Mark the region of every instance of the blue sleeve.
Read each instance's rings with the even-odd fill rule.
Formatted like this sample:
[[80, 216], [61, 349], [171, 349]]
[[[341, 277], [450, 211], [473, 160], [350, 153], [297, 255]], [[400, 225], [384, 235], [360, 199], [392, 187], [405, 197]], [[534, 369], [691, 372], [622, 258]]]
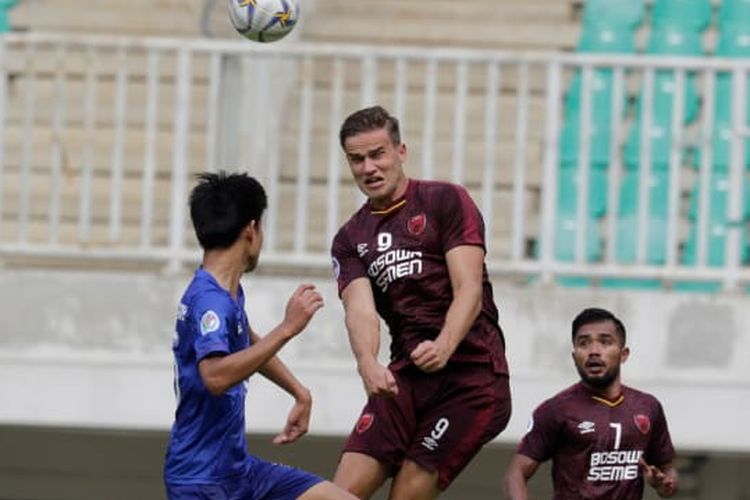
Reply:
[[196, 354], [196, 363], [212, 354], [221, 354], [225, 355], [230, 353], [229, 334], [229, 327], [235, 317], [236, 306], [227, 296], [216, 293], [205, 293], [196, 298], [191, 309], [192, 314], [190, 320], [194, 322], [195, 329], [197, 333], [194, 343], [194, 347]]

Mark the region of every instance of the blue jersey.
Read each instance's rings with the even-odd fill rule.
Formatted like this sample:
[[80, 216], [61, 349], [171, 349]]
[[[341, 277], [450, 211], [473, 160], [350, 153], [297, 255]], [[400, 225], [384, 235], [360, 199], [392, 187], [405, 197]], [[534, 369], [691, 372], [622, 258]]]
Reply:
[[177, 407], [166, 456], [164, 475], [166, 481], [177, 484], [196, 484], [213, 482], [244, 475], [256, 459], [248, 454], [245, 436], [245, 408], [246, 384], [240, 383], [230, 388], [223, 395], [214, 396], [207, 390], [198, 371], [198, 363], [209, 355], [227, 355], [248, 347], [250, 342], [248, 321], [244, 309], [244, 294], [240, 286], [236, 300], [205, 270], [199, 268], [179, 304], [173, 348], [175, 363], [175, 388]]

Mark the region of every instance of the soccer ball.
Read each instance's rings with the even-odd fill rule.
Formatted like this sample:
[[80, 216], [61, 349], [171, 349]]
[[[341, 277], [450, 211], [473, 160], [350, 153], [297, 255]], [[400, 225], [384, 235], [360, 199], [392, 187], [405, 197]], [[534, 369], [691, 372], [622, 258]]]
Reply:
[[251, 40], [261, 42], [271, 42], [281, 39], [290, 33], [298, 21], [300, 11], [299, 0], [228, 0], [230, 18], [236, 30], [245, 37]]

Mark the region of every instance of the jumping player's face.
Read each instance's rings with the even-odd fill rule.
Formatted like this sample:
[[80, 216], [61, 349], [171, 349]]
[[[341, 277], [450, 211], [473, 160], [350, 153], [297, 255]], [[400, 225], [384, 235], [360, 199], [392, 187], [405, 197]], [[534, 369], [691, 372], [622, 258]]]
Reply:
[[620, 365], [625, 362], [629, 354], [629, 349], [622, 344], [621, 338], [618, 334], [614, 322], [608, 320], [582, 325], [576, 333], [574, 340], [573, 357], [577, 370], [582, 380], [590, 386], [597, 389], [604, 389], [610, 386], [614, 381], [619, 381]]
[[362, 192], [367, 196], [374, 208], [383, 209], [388, 207], [406, 192], [408, 181], [403, 170], [403, 164], [406, 158], [406, 144], [393, 144], [386, 128], [381, 128], [355, 135], [347, 138], [344, 143], [344, 150], [355, 181]]

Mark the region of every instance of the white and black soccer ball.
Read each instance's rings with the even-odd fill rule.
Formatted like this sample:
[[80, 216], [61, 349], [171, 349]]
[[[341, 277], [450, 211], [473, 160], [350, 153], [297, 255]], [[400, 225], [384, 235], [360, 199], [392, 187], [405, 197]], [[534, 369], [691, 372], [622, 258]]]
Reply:
[[300, 9], [299, 0], [228, 0], [230, 18], [235, 29], [242, 35], [251, 40], [261, 42], [273, 42], [286, 36], [294, 29], [299, 19]]

